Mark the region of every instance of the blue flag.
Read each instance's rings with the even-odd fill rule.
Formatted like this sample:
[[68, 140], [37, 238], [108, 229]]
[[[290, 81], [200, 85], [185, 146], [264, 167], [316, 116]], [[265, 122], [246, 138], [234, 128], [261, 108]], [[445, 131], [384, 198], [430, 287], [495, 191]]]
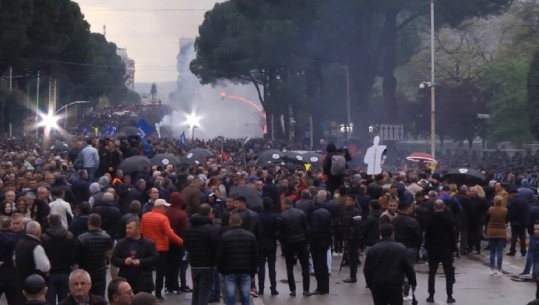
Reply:
[[186, 146], [186, 142], [185, 131], [183, 131], [179, 138], [179, 141], [180, 147], [184, 147]]
[[139, 130], [141, 138], [145, 139], [148, 136], [152, 134], [154, 130], [152, 126], [145, 120], [144, 119], [140, 119], [137, 126]]

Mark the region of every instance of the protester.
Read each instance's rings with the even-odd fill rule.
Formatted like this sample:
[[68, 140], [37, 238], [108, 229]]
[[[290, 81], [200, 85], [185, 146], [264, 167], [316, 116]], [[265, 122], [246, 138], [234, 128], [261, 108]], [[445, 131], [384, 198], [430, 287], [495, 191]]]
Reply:
[[159, 257], [156, 267], [155, 289], [155, 295], [157, 299], [162, 300], [164, 299], [162, 295], [163, 283], [167, 268], [169, 268], [168, 263], [168, 258], [169, 242], [173, 242], [181, 246], [183, 245], [183, 240], [175, 234], [166, 215], [166, 211], [171, 204], [162, 199], [157, 199], [152, 210], [143, 215], [141, 222], [141, 232], [143, 236], [155, 242]]
[[455, 303], [453, 296], [453, 285], [455, 282], [455, 273], [453, 265], [453, 260], [454, 254], [458, 249], [456, 244], [454, 224], [452, 217], [445, 211], [445, 204], [443, 200], [437, 199], [434, 204], [434, 212], [430, 220], [427, 225], [425, 233], [425, 245], [428, 255], [429, 276], [428, 279], [428, 290], [429, 296], [426, 301], [429, 303], [434, 303], [435, 285], [435, 277], [439, 264], [442, 263], [445, 276], [447, 299], [447, 303]]
[[191, 273], [193, 286], [191, 305], [206, 305], [210, 300], [210, 294], [214, 281], [214, 272], [217, 262], [217, 254], [218, 246], [220, 241], [219, 230], [212, 222], [210, 218], [210, 206], [207, 204], [201, 204], [198, 210], [190, 219], [190, 226], [184, 231], [184, 244], [185, 248], [190, 254]]
[[67, 297], [69, 289], [69, 274], [75, 258], [75, 240], [73, 234], [65, 229], [62, 225], [61, 216], [52, 212], [48, 217], [49, 221], [49, 228], [42, 234], [41, 238], [45, 252], [49, 259], [51, 264], [48, 287], [47, 298], [48, 305], [55, 305]]
[[78, 305], [82, 304], [93, 305], [106, 305], [108, 304], [104, 298], [100, 296], [90, 293], [92, 285], [90, 274], [86, 271], [82, 269], [76, 269], [70, 273], [69, 278], [69, 294], [67, 298], [58, 303], [58, 305]]
[[76, 260], [80, 268], [85, 270], [90, 274], [92, 284], [91, 293], [104, 298], [106, 288], [107, 254], [112, 248], [113, 242], [110, 236], [101, 230], [101, 217], [97, 214], [90, 214], [88, 220], [88, 231], [82, 234], [77, 238], [76, 245]]
[[278, 233], [285, 258], [287, 273], [288, 284], [290, 291], [290, 296], [296, 296], [296, 287], [294, 275], [294, 265], [297, 258], [301, 265], [303, 284], [303, 296], [309, 296], [312, 294], [309, 292], [310, 284], [308, 241], [308, 223], [305, 213], [299, 209], [293, 208], [293, 204], [292, 200], [285, 198], [282, 203], [283, 209], [278, 219]]
[[494, 197], [493, 206], [489, 208], [487, 216], [487, 237], [489, 241], [490, 257], [490, 275], [495, 275], [502, 276], [503, 251], [505, 247], [507, 236], [507, 221], [508, 211], [506, 207], [503, 207], [503, 197], [498, 195]]
[[380, 230], [382, 240], [370, 248], [366, 256], [364, 268], [364, 274], [366, 282], [372, 293], [373, 300], [375, 305], [398, 304], [402, 304], [402, 289], [405, 275], [413, 292], [417, 285], [415, 272], [412, 264], [409, 262], [408, 253], [405, 246], [393, 240], [395, 235], [393, 225], [389, 224], [382, 224]]
[[257, 271], [258, 261], [258, 253], [255, 235], [242, 228], [242, 217], [238, 214], [233, 214], [230, 218], [230, 231], [223, 234], [218, 252], [218, 271], [223, 274], [226, 293], [225, 305], [236, 305], [236, 291], [239, 291], [240, 299], [242, 305], [250, 305], [250, 292], [251, 280], [255, 275]]
[[44, 278], [40, 275], [36, 274], [32, 274], [25, 279], [23, 285], [23, 293], [26, 299], [26, 305], [47, 305], [46, 298], [45, 298], [47, 291], [47, 286]]
[[107, 294], [110, 305], [131, 305], [132, 301], [134, 297], [133, 291], [128, 281], [124, 278], [118, 277], [111, 280], [108, 286], [107, 290]]
[[152, 240], [143, 237], [140, 232], [140, 222], [137, 218], [133, 218], [127, 221], [126, 230], [126, 237], [118, 241], [114, 249], [111, 260], [112, 264], [119, 268], [119, 276], [125, 278], [132, 288], [134, 293], [143, 292], [151, 293], [155, 288], [152, 276], [153, 271], [159, 258], [155, 244]]

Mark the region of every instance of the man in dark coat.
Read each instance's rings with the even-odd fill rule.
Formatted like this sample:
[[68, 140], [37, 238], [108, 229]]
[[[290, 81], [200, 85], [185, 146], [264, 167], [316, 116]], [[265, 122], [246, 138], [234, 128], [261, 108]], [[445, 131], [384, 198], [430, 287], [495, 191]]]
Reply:
[[92, 282], [90, 276], [86, 270], [80, 269], [75, 269], [69, 276], [69, 296], [60, 302], [58, 305], [78, 305], [82, 304], [91, 305], [108, 305], [107, 301], [102, 297], [90, 293]]
[[315, 198], [314, 205], [315, 210], [313, 211], [309, 220], [311, 229], [310, 233], [310, 247], [312, 258], [314, 271], [317, 282], [317, 287], [313, 294], [325, 294], [329, 293], [329, 273], [327, 261], [327, 254], [331, 244], [332, 219], [330, 212], [322, 207], [322, 203], [324, 202], [324, 198], [320, 198], [319, 198], [318, 194]]
[[303, 286], [303, 296], [311, 296], [309, 291], [310, 281], [308, 243], [308, 224], [306, 216], [304, 212], [298, 209], [292, 207], [293, 203], [291, 199], [285, 198], [282, 203], [283, 209], [278, 219], [278, 233], [285, 257], [288, 283], [291, 296], [296, 296], [296, 286], [294, 276], [294, 266], [298, 258], [302, 270]]
[[258, 254], [256, 238], [252, 233], [242, 228], [242, 217], [238, 214], [232, 214], [229, 221], [230, 230], [222, 235], [217, 257], [218, 257], [218, 271], [223, 274], [226, 291], [226, 297], [225, 304], [230, 305], [236, 304], [236, 291], [239, 290], [240, 299], [242, 305], [250, 305], [250, 293], [251, 279], [256, 275], [258, 264]]
[[102, 224], [101, 229], [104, 231], [115, 240], [118, 238], [118, 224], [122, 216], [119, 208], [113, 205], [114, 195], [108, 192], [105, 192], [101, 199], [102, 204], [98, 206], [94, 206], [93, 212], [101, 216]]
[[332, 161], [332, 157], [335, 155], [340, 154], [344, 155], [346, 161], [350, 161], [351, 159], [346, 149], [344, 153], [339, 152], [335, 144], [333, 143], [329, 143], [326, 148], [326, 155], [323, 162], [323, 171], [327, 178], [326, 189], [333, 194], [340, 186], [344, 184], [344, 179], [345, 175], [334, 175], [331, 173]]
[[13, 253], [16, 245], [21, 236], [18, 234], [10, 230], [11, 222], [11, 218], [7, 216], [0, 216], [0, 293], [0, 297], [5, 293], [7, 302], [9, 305], [16, 304], [17, 300], [22, 300], [22, 296], [20, 290], [18, 290], [14, 279], [16, 275], [15, 268], [13, 262]]
[[434, 304], [435, 282], [435, 278], [439, 263], [442, 263], [446, 280], [447, 303], [454, 303], [453, 292], [453, 285], [455, 281], [453, 262], [454, 252], [458, 249], [456, 243], [454, 222], [452, 217], [445, 210], [445, 204], [443, 200], [437, 199], [434, 204], [434, 211], [427, 225], [425, 232], [425, 247], [428, 253], [428, 263], [429, 267], [428, 288], [429, 296], [426, 301]]
[[516, 252], [516, 246], [517, 238], [520, 242], [520, 251], [522, 256], [526, 256], [527, 251], [526, 246], [526, 228], [528, 220], [529, 214], [529, 204], [527, 200], [523, 197], [519, 195], [516, 189], [509, 190], [510, 201], [508, 207], [508, 213], [507, 217], [509, 222], [511, 225], [511, 238], [510, 251], [506, 254], [513, 257]]
[[[185, 254], [184, 248], [174, 243], [170, 243], [169, 246], [168, 259], [169, 267], [166, 274], [165, 290], [173, 293], [188, 292], [192, 292], [191, 288], [187, 285], [186, 280], [185, 267], [180, 274], [181, 267], [184, 260], [179, 258], [183, 258]], [[185, 209], [185, 204], [180, 192], [174, 192], [169, 195], [171, 205], [167, 210], [166, 214], [169, 219], [172, 228], [175, 234], [183, 238], [185, 229], [187, 228], [189, 221]], [[178, 275], [180, 277], [181, 287], [178, 281]]]
[[63, 228], [59, 214], [50, 213], [49, 218], [49, 228], [42, 234], [41, 238], [43, 246], [51, 264], [51, 268], [49, 278], [47, 297], [47, 301], [50, 305], [54, 305], [66, 298], [68, 294], [68, 279], [71, 268], [74, 263], [75, 240], [72, 233]]
[[277, 224], [278, 214], [273, 209], [273, 202], [271, 198], [267, 197], [263, 199], [263, 204], [264, 210], [258, 214], [259, 221], [261, 226], [261, 232], [257, 238], [259, 255], [258, 275], [259, 285], [258, 295], [264, 295], [266, 262], [267, 262], [270, 281], [270, 285], [271, 295], [276, 295], [279, 293], [276, 289], [276, 270], [275, 265], [276, 261], [277, 239]]
[[359, 241], [360, 245], [364, 248], [365, 254], [369, 248], [379, 241], [380, 235], [380, 222], [381, 208], [378, 200], [371, 200], [369, 204], [369, 214], [366, 218], [361, 221], [359, 229]]
[[107, 268], [106, 255], [112, 248], [113, 242], [110, 236], [101, 230], [101, 217], [97, 214], [90, 214], [88, 220], [88, 232], [82, 234], [77, 238], [76, 245], [76, 260], [78, 263], [79, 267], [85, 270], [90, 274], [92, 285], [91, 292], [101, 297], [104, 297], [106, 286], [106, 272]]
[[209, 204], [201, 204], [197, 213], [190, 218], [191, 224], [184, 232], [184, 248], [188, 251], [190, 258], [192, 281], [193, 285], [192, 300], [191, 305], [207, 304], [213, 284], [213, 276], [217, 259], [216, 255], [219, 243], [219, 230], [212, 222], [210, 218], [210, 208]]
[[402, 288], [405, 275], [408, 279], [409, 283], [414, 291], [417, 285], [415, 272], [412, 264], [410, 264], [405, 246], [398, 242], [394, 241], [394, 232], [393, 225], [389, 224], [383, 224], [380, 229], [382, 240], [371, 247], [367, 253], [364, 268], [364, 274], [367, 286], [371, 289], [373, 300], [375, 305], [397, 304], [402, 304]]
[[355, 196], [349, 193], [345, 195], [345, 211], [344, 215], [346, 216], [341, 223], [343, 235], [343, 239], [345, 240], [348, 254], [348, 259], [350, 267], [350, 277], [342, 281], [345, 283], [357, 283], [357, 270], [359, 262], [359, 229], [361, 217], [361, 212], [358, 207]]
[[152, 273], [158, 259], [158, 254], [154, 242], [141, 236], [140, 231], [140, 220], [137, 218], [133, 218], [127, 221], [126, 230], [126, 237], [119, 240], [112, 254], [111, 263], [115, 266], [119, 268], [119, 276], [127, 279], [135, 294], [142, 291], [150, 293], [155, 289]]
[[[409, 257], [409, 261], [412, 265], [414, 264], [420, 247], [422, 243], [422, 237], [419, 224], [416, 219], [412, 217], [412, 209], [411, 204], [405, 203], [400, 203], [400, 211], [398, 212], [398, 216], [391, 220], [391, 224], [394, 226], [395, 234], [395, 240], [401, 243], [406, 247]], [[409, 294], [410, 286], [406, 280], [403, 290], [404, 300], [411, 302], [412, 298]]]
[[26, 235], [20, 239], [15, 248], [14, 253], [14, 262], [16, 269], [16, 276], [15, 280], [17, 283], [20, 290], [24, 281], [27, 277], [33, 274], [38, 274], [46, 278], [50, 270], [50, 262], [42, 246], [40, 238], [42, 233], [40, 224], [35, 221], [30, 221], [26, 227]]

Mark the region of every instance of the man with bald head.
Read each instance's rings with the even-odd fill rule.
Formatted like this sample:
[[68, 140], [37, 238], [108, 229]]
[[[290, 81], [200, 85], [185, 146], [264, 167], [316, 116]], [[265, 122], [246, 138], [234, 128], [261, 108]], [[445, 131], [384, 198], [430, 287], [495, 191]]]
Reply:
[[18, 287], [22, 287], [23, 281], [29, 276], [33, 274], [39, 274], [45, 277], [49, 273], [51, 265], [49, 260], [41, 243], [41, 227], [39, 223], [35, 221], [30, 221], [26, 227], [26, 234], [16, 245], [14, 253], [14, 259], [16, 271], [16, 279]]

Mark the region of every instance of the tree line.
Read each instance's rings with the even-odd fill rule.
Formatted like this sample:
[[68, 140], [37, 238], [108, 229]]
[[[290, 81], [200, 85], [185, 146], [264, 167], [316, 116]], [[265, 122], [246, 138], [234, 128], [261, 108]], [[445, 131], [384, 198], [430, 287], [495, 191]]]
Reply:
[[[40, 101], [47, 101], [49, 92], [48, 84], [49, 80], [56, 80], [57, 84], [58, 107], [76, 100], [96, 101], [101, 98], [106, 98], [113, 104], [139, 101], [140, 97], [125, 86], [125, 66], [121, 58], [116, 54], [117, 48], [115, 44], [108, 41], [103, 35], [90, 32], [90, 26], [84, 18], [77, 3], [67, 0], [0, 0], [0, 74], [2, 78], [0, 85], [0, 98], [2, 102], [2, 118], [9, 117], [12, 122], [20, 121], [28, 115], [28, 108], [35, 108], [38, 73], [40, 77]], [[13, 77], [11, 92], [8, 83], [10, 73]], [[3, 120], [4, 127], [8, 122]], [[41, 103], [45, 110], [45, 103]]]
[[[371, 124], [403, 124], [407, 132], [416, 136], [426, 136], [430, 130], [430, 90], [417, 88], [421, 82], [430, 80], [429, 19], [430, 0], [379, 1], [327, 0], [270, 1], [266, 0], [230, 0], [219, 4], [206, 14], [195, 43], [197, 55], [190, 68], [203, 84], [215, 83], [222, 79], [251, 83], [256, 87], [260, 100], [269, 117], [284, 117], [286, 123], [283, 132], [278, 127], [275, 133], [287, 139], [291, 132], [302, 137], [304, 126], [313, 118], [316, 137], [324, 136], [324, 126], [330, 121], [347, 123], [346, 101], [350, 101], [354, 135], [365, 136]], [[539, 95], [539, 67], [531, 65], [538, 46], [536, 14], [539, 7], [537, 0], [435, 0], [437, 119], [437, 134], [441, 140], [471, 141], [477, 136], [497, 142], [508, 141], [519, 144], [530, 141], [539, 135], [539, 104], [531, 94]], [[490, 114], [489, 120], [478, 119], [477, 114]], [[288, 124], [291, 113], [296, 124]]]

